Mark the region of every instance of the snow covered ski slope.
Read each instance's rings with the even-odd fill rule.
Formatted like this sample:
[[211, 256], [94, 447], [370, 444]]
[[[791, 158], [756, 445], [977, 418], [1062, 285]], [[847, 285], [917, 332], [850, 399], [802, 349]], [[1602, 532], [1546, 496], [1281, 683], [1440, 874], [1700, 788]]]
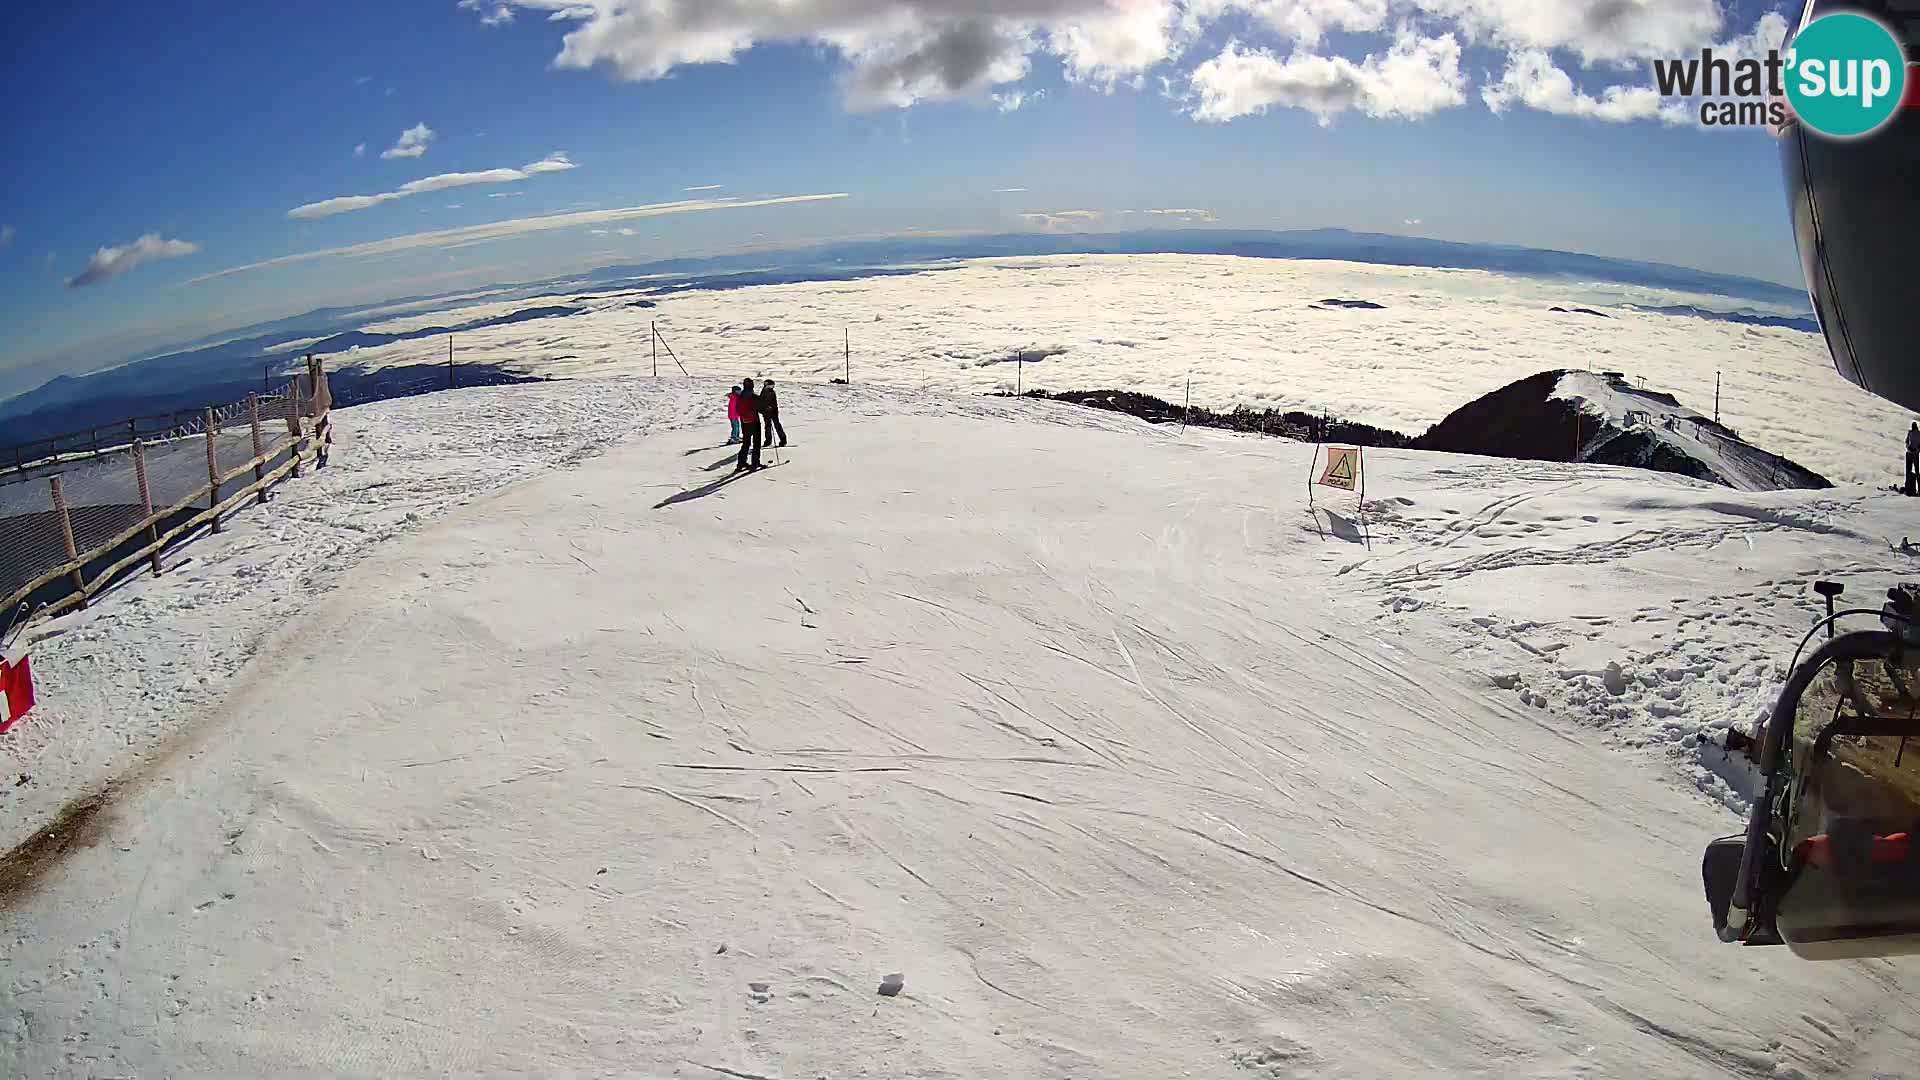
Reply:
[[[1859, 489], [1750, 495], [1627, 470], [1368, 452], [1371, 548], [1356, 541], [1351, 498], [1323, 492], [1340, 519], [1304, 510], [1310, 446], [1148, 426], [1067, 405], [849, 388], [786, 388], [787, 467], [734, 482], [713, 387], [616, 382], [467, 391], [342, 411], [328, 504], [390, 540], [340, 538], [324, 570], [267, 558], [264, 518], [202, 545], [205, 567], [260, 566], [217, 608], [190, 608], [167, 579], [138, 583], [35, 651], [49, 687], [80, 685], [94, 658], [158, 647], [152, 626], [111, 621], [130, 606], [176, 611], [168, 628], [246, 650], [190, 707], [154, 716], [156, 756], [120, 787], [78, 845], [0, 902], [0, 1072], [9, 1075], [449, 1075], [1205, 1077], [1906, 1075], [1920, 1029], [1914, 968], [1881, 960], [1817, 966], [1713, 941], [1698, 880], [1701, 843], [1738, 827], [1730, 790], [1690, 739], [1759, 705], [1804, 622], [1801, 581], [1828, 572], [1866, 593], [1903, 571], [1908, 504]], [[407, 438], [456, 405], [511, 432], [498, 459]], [[72, 705], [48, 729], [86, 747], [140, 686], [102, 678], [98, 717]], [[274, 634], [270, 594], [305, 618]], [[53, 777], [90, 775], [46, 743]], [[875, 994], [890, 972], [906, 977], [899, 997]]]

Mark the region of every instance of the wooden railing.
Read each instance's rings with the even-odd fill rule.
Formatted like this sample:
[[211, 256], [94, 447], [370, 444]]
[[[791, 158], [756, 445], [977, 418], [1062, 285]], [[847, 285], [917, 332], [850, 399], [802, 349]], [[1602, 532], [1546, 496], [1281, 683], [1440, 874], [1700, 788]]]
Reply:
[[[160, 439], [142, 439], [137, 420], [112, 428], [128, 436], [128, 442], [73, 453], [57, 453], [21, 462], [13, 474], [45, 473], [47, 504], [58, 525], [59, 561], [21, 582], [0, 602], [0, 611], [10, 611], [65, 578], [71, 590], [46, 602], [37, 614], [52, 616], [82, 607], [137, 563], [147, 560], [155, 573], [161, 572], [161, 552], [202, 525], [218, 533], [221, 519], [286, 477], [299, 477], [309, 460], [324, 465], [331, 441], [331, 396], [322, 366], [310, 360], [308, 372], [295, 377], [284, 393], [267, 397], [256, 395], [221, 409], [205, 408], [195, 420], [173, 426]], [[138, 495], [137, 520], [124, 521], [105, 536], [89, 536], [82, 548], [68, 501], [63, 467], [112, 468], [105, 459], [123, 455]], [[156, 505], [148, 469], [149, 448], [164, 445], [175, 446], [186, 439], [203, 439], [206, 446], [206, 480], [189, 491], [172, 493], [167, 505]], [[235, 435], [244, 422], [251, 451], [244, 461], [221, 462], [217, 447], [223, 433]], [[21, 476], [0, 490], [41, 483], [39, 476]], [[88, 568], [107, 557], [114, 561], [90, 572]], [[206, 507], [184, 519], [180, 517], [204, 501]], [[51, 561], [43, 555], [37, 565]]]

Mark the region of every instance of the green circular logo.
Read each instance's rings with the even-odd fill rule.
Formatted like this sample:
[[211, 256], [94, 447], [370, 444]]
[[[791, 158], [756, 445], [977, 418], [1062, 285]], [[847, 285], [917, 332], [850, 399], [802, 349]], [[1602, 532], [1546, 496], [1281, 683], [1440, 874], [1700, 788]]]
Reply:
[[1908, 77], [1903, 45], [1886, 26], [1868, 16], [1847, 12], [1824, 16], [1810, 22], [1792, 41], [1785, 70], [1786, 94], [1796, 116], [1813, 131], [1840, 139], [1870, 134], [1886, 123], [1900, 106]]

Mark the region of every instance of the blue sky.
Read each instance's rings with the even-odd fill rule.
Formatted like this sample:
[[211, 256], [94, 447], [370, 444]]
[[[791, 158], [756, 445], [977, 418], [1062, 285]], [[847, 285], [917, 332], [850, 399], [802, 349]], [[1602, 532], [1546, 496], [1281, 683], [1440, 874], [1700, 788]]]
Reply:
[[[1752, 38], [1773, 5], [1589, 0], [658, 0], [637, 14], [587, 0], [415, 0], [301, 5], [107, 4], [74, 14], [35, 4], [12, 13], [0, 78], [14, 163], [0, 183], [0, 382], [36, 381], [216, 330], [330, 304], [536, 278], [600, 264], [911, 231], [1092, 230], [1198, 223], [1237, 228], [1343, 227], [1570, 249], [1795, 282], [1775, 147], [1764, 133], [1702, 130], [1646, 91], [1648, 59]], [[363, 207], [326, 201], [386, 193]]]

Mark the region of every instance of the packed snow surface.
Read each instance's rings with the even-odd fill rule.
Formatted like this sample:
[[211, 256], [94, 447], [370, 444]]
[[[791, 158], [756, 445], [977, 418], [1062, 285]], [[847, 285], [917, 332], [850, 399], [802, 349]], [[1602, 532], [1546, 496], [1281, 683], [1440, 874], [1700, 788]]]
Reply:
[[[1190, 376], [1193, 403], [1227, 412], [1239, 405], [1317, 410], [1414, 434], [1483, 394], [1547, 369], [1621, 371], [1711, 416], [1719, 374], [1722, 418], [1748, 440], [1840, 483], [1898, 484], [1908, 414], [1837, 377], [1821, 336], [1795, 329], [1746, 325], [1634, 309], [1686, 305], [1725, 312], [1745, 305], [1729, 298], [1465, 270], [1196, 255], [1087, 255], [978, 259], [896, 276], [661, 293], [642, 288], [498, 301], [371, 322], [364, 331], [398, 333], [509, 316], [521, 309], [566, 304], [585, 312], [461, 332], [454, 343], [460, 361], [564, 378], [651, 372], [654, 326], [692, 375], [734, 380], [751, 375], [822, 383], [851, 369], [853, 381], [985, 392], [1001, 389], [1131, 390], [1181, 402]], [[443, 337], [331, 353], [332, 361], [379, 367], [444, 361]], [[1326, 306], [1331, 296], [1379, 304], [1378, 311]], [[1602, 306], [1609, 318], [1553, 309], [1571, 303]], [[680, 374], [672, 356], [659, 352], [660, 371]]]
[[1746, 494], [1632, 470], [1368, 451], [1365, 521], [1350, 494], [1323, 490], [1305, 505], [1312, 446], [1161, 427], [1057, 403], [871, 389], [784, 387], [785, 464], [733, 480], [718, 383], [619, 380], [455, 392], [340, 411], [334, 464], [192, 548], [192, 562], [34, 632], [46, 704], [7, 750], [33, 779], [0, 802], [0, 823], [37, 819], [105, 774], [127, 775], [76, 846], [0, 904], [0, 1075], [595, 1075], [696, 1077], [1890, 1076], [1907, 1074], [1919, 1029], [1914, 968], [1880, 960], [1820, 965], [1714, 942], [1698, 882], [1701, 845], [1738, 827], [1737, 800], [1693, 737], [1751, 719], [1811, 613], [1806, 583], [1830, 573], [1866, 597], [1912, 567], [1897, 545], [1913, 503], [1864, 490]]

